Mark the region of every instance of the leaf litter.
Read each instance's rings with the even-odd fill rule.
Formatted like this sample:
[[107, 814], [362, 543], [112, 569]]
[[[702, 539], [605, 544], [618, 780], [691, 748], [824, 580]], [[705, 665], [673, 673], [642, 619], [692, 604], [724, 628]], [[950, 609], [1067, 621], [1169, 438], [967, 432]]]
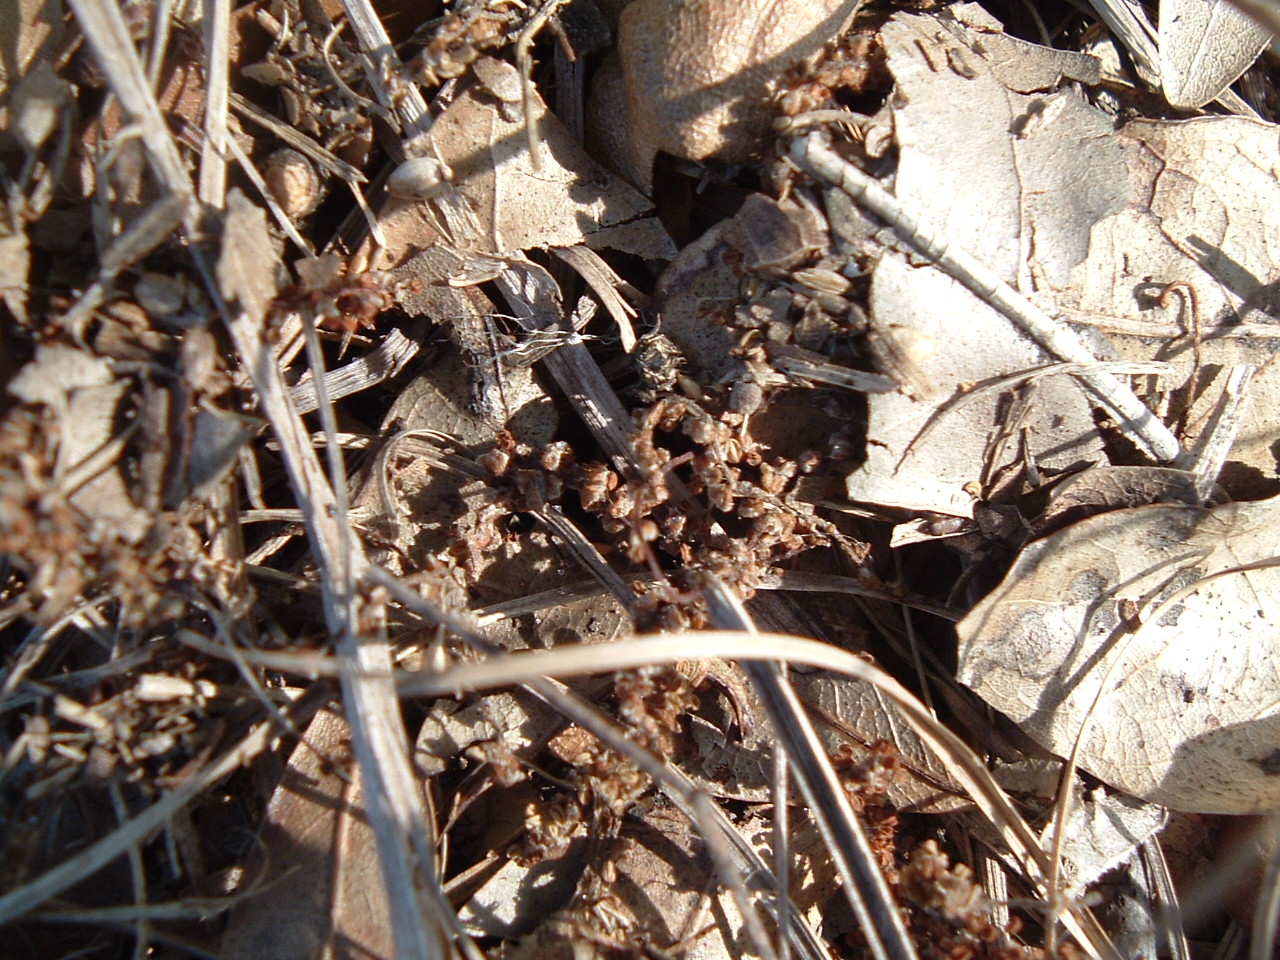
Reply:
[[[1239, 814], [1275, 815], [1274, 537], [1277, 152], [1275, 70], [1259, 32], [1222, 4], [1161, 4], [1160, 29], [1103, 4], [1137, 71], [1090, 56], [1081, 15], [1036, 3], [1058, 50], [1004, 30], [1005, 9], [745, 3], [736, 44], [715, 0], [640, 0], [619, 26], [610, 4], [460, 0], [447, 10], [270, 2], [128, 11], [98, 0], [23, 2], [5, 27], [0, 66], [5, 407], [0, 419], [0, 547], [5, 555], [0, 920], [22, 956], [499, 956], [546, 955], [985, 957], [1172, 954], [1224, 937], [1221, 900], [1170, 924], [1178, 896], [1201, 900], [1208, 866], [1169, 839], [1171, 824], [1233, 816], [1215, 860], [1250, 850]], [[587, 61], [618, 35], [622, 66]], [[1176, 114], [1217, 99], [1240, 116]], [[1232, 29], [1183, 33], [1202, 14]], [[1260, 908], [1254, 955], [1271, 940]]]

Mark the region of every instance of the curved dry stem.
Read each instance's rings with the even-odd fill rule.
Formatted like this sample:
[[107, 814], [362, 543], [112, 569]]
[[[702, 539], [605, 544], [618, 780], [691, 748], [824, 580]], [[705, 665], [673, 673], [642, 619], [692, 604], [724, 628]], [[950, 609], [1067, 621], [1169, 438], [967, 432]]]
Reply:
[[[830, 645], [783, 634], [709, 631], [694, 635], [661, 635], [626, 639], [607, 644], [503, 655], [478, 663], [462, 665], [431, 675], [402, 675], [398, 685], [402, 697], [455, 694], [527, 682], [532, 677], [549, 676], [564, 677], [674, 663], [686, 658], [695, 638], [700, 656], [808, 665], [844, 674], [874, 685], [891, 698], [920, 737], [944, 760], [953, 776], [1002, 835], [1032, 881], [1046, 893], [1051, 859], [1040, 847], [1036, 837], [980, 759], [961, 739], [934, 719], [920, 701], [885, 672], [850, 653]], [[1118, 960], [1119, 956], [1108, 937], [1087, 910], [1075, 906], [1062, 919], [1092, 957]]]

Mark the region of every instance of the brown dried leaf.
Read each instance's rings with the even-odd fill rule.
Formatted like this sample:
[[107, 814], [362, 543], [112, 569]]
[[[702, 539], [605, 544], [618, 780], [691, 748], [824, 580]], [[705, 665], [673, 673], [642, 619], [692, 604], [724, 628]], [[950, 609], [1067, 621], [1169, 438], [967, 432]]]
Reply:
[[225, 241], [222, 245], [217, 265], [217, 277], [221, 294], [228, 302], [241, 308], [255, 324], [262, 323], [271, 300], [276, 295], [281, 265], [279, 245], [273, 241], [265, 212], [254, 204], [237, 188], [227, 194], [227, 210], [223, 233]]
[[627, 101], [621, 119], [625, 126], [625, 153], [616, 161], [630, 179], [648, 190], [651, 183], [653, 158], [659, 150], [693, 161], [712, 157], [739, 163], [758, 153], [768, 134], [773, 97], [788, 72], [816, 55], [830, 39], [842, 33], [859, 5], [855, 0], [805, 0], [799, 3], [776, 0], [739, 0], [730, 16], [718, 0], [640, 0], [631, 4], [620, 19], [618, 47]]
[[[519, 107], [497, 100], [480, 86], [471, 86], [456, 98], [433, 125], [432, 136], [441, 159], [452, 169], [452, 185], [482, 219], [481, 251], [508, 252], [585, 243], [595, 249], [612, 248], [648, 259], [670, 259], [675, 252], [672, 242], [653, 215], [651, 202], [591, 159], [536, 95], [533, 99], [533, 122], [539, 166], [536, 170], [529, 150], [529, 139]], [[443, 238], [420, 202], [396, 201], [380, 216], [387, 242], [385, 263], [398, 264], [411, 248], [424, 249]], [[493, 69], [519, 79], [513, 67], [494, 61]]]
[[351, 763], [349, 726], [337, 711], [327, 710], [318, 714], [306, 730], [305, 743], [296, 746], [284, 776], [273, 794], [260, 835], [260, 854], [248, 869], [256, 891], [238, 903], [231, 915], [219, 955], [228, 960], [326, 960], [354, 956], [389, 959], [395, 956], [391, 926], [372, 832], [364, 811], [359, 778]]
[[28, 144], [17, 129], [20, 123], [11, 110], [17, 106], [15, 89], [38, 65], [49, 63], [64, 39], [64, 15], [60, 0], [17, 0], [0, 19], [0, 152], [12, 151]]

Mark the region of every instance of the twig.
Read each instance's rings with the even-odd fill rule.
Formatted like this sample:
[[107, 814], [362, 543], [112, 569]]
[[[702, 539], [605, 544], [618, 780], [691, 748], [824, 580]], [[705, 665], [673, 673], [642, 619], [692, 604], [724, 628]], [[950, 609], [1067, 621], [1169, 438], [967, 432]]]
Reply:
[[142, 139], [157, 175], [167, 191], [189, 204], [193, 194], [190, 179], [153, 94], [124, 20], [121, 6], [113, 0], [67, 0], [82, 28], [83, 35], [110, 87], [128, 114], [140, 125]]
[[205, 53], [204, 148], [201, 154], [198, 196], [203, 203], [220, 210], [225, 203], [227, 123], [230, 55], [229, 42], [230, 34], [231, 0], [204, 0], [203, 7]]
[[[1061, 360], [1091, 365], [1098, 361], [1074, 332], [1050, 318], [978, 260], [924, 225], [922, 218], [886, 191], [878, 182], [834, 152], [819, 132], [811, 132], [793, 141], [788, 156], [805, 172], [848, 193], [853, 199], [890, 224], [908, 243], [998, 312], [1011, 320], [1047, 351]], [[1158, 459], [1184, 468], [1189, 460], [1175, 437], [1129, 389], [1109, 374], [1080, 374], [1080, 378], [1097, 398], [1118, 417], [1120, 427], [1138, 439]]]

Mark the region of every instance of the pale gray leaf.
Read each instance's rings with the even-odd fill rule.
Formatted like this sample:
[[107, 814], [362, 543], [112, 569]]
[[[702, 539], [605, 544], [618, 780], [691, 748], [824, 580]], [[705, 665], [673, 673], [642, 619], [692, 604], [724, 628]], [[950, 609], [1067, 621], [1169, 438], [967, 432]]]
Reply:
[[1179, 810], [1238, 814], [1280, 809], [1280, 572], [1274, 567], [1212, 575], [1273, 557], [1280, 499], [1230, 504], [1207, 510], [1175, 504], [1112, 511], [1083, 521], [1025, 547], [1003, 582], [956, 627], [961, 641], [958, 677], [1047, 748], [1065, 757], [1083, 732], [1079, 766], [1128, 793]]
[[1215, 99], [1255, 62], [1270, 39], [1270, 33], [1226, 0], [1160, 0], [1158, 21], [1160, 70], [1165, 97], [1172, 106], [1185, 109], [1198, 108]]

